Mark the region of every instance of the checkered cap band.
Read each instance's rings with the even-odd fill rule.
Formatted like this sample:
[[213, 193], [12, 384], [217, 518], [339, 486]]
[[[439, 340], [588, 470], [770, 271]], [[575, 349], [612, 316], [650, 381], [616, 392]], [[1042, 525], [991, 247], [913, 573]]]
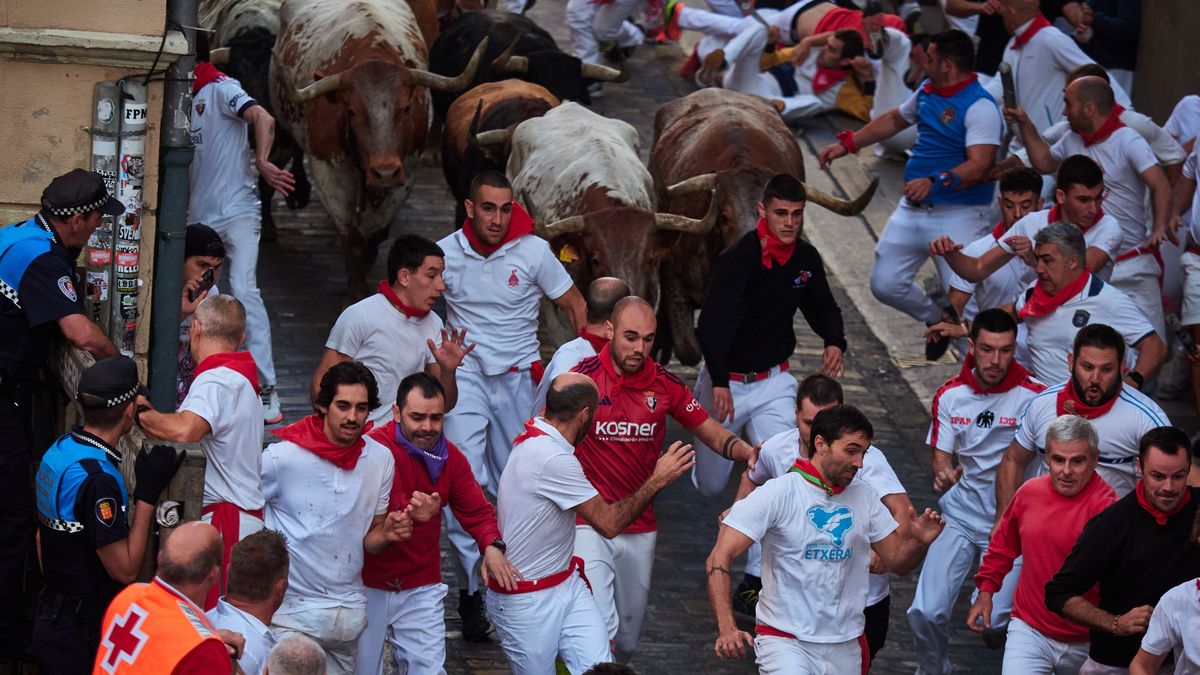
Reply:
[[69, 217], [73, 215], [87, 213], [101, 208], [110, 198], [105, 194], [94, 202], [87, 204], [66, 208], [57, 208], [46, 205], [47, 210], [54, 215], [62, 217]]
[[140, 385], [136, 385], [131, 390], [112, 398], [104, 399], [94, 395], [82, 392], [78, 393], [76, 398], [88, 409], [107, 409], [115, 407], [133, 399], [139, 391]]

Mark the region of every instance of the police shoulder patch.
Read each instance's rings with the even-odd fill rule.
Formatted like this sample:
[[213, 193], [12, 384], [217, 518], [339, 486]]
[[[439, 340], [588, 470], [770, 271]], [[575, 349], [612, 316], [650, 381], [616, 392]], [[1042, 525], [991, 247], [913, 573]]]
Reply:
[[57, 280], [57, 286], [64, 296], [73, 302], [77, 300], [77, 295], [70, 277], [64, 275]]
[[1087, 325], [1090, 319], [1090, 312], [1083, 310], [1077, 310], [1072, 319], [1073, 327], [1081, 328]]
[[96, 519], [106, 527], [111, 527], [115, 524], [118, 511], [116, 501], [113, 497], [105, 497], [98, 500], [95, 505], [95, 511]]

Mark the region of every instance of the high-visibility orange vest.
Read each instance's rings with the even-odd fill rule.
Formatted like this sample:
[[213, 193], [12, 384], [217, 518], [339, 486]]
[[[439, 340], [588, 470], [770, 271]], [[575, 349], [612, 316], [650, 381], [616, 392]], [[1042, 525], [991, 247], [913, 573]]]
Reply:
[[[116, 596], [106, 611], [102, 626], [102, 638], [93, 669], [93, 675], [115, 675], [119, 673], [156, 674], [166, 675], [174, 672], [177, 665], [194, 649], [208, 639], [224, 646], [220, 637], [201, 609], [179, 592], [156, 578], [149, 584], [132, 584]], [[231, 660], [227, 672], [233, 672]]]

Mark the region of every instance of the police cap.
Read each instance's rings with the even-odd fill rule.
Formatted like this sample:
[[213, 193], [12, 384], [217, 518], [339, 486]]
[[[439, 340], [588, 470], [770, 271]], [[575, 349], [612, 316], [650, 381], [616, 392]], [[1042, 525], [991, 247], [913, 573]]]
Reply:
[[102, 177], [97, 173], [80, 169], [75, 169], [52, 180], [42, 193], [41, 206], [54, 216], [65, 218], [78, 214], [84, 214], [100, 209], [105, 215], [118, 216], [125, 212], [124, 204], [108, 194]]
[[79, 381], [76, 398], [85, 410], [96, 410], [114, 408], [134, 399], [138, 393], [145, 393], [145, 388], [140, 384], [136, 365], [130, 358], [123, 356], [113, 356], [98, 361], [83, 371]]

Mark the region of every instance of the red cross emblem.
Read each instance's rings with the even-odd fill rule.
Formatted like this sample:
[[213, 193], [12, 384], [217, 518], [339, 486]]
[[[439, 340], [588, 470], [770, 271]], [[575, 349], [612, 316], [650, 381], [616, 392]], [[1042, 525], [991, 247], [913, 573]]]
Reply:
[[149, 614], [134, 602], [124, 615], [115, 617], [105, 634], [100, 648], [105, 652], [101, 665], [107, 673], [114, 673], [122, 661], [131, 664], [137, 659], [149, 636], [139, 628]]

